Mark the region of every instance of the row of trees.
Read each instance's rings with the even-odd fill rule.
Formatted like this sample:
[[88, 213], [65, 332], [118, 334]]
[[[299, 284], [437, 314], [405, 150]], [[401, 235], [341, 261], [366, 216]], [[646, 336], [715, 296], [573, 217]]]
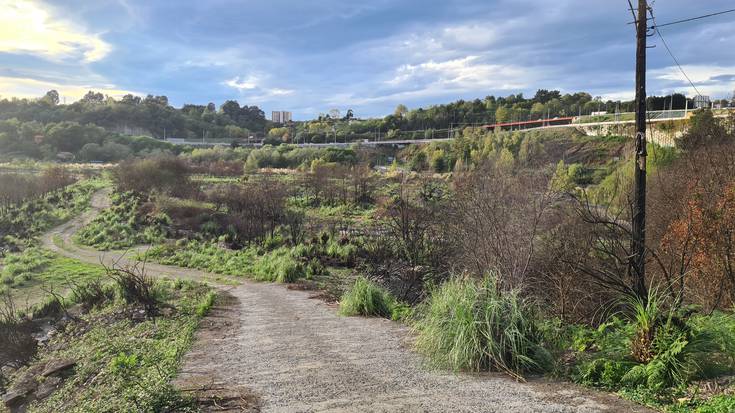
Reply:
[[101, 127], [91, 124], [82, 124], [71, 121], [44, 124], [34, 120], [25, 122], [14, 119], [0, 120], [0, 156], [7, 158], [28, 158], [53, 160], [63, 153], [62, 160], [73, 159], [84, 161], [96, 161], [111, 162], [125, 159], [133, 155], [142, 156], [151, 156], [166, 153], [178, 153], [180, 148], [165, 142], [145, 137], [130, 137], [110, 132]]
[[0, 120], [17, 119], [23, 122], [35, 121], [44, 124], [66, 122], [76, 122], [80, 124], [93, 124], [109, 130], [123, 132], [132, 131], [138, 134], [148, 134], [156, 138], [171, 137], [194, 139], [203, 139], [247, 138], [251, 134], [262, 134], [268, 125], [264, 112], [256, 106], [241, 106], [234, 100], [225, 101], [218, 109], [213, 102], [206, 105], [185, 104], [180, 110], [171, 106], [166, 96], [157, 96], [149, 95], [143, 98], [132, 95], [125, 95], [119, 100], [91, 91], [78, 101], [68, 105], [60, 104], [58, 92], [51, 90], [41, 99], [0, 99]]

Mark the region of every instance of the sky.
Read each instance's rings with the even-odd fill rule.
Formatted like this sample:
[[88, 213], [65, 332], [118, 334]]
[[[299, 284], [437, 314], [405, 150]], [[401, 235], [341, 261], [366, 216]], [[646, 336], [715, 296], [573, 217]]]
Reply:
[[[292, 110], [295, 119], [309, 119], [333, 109], [352, 109], [357, 117], [385, 116], [400, 103], [413, 108], [459, 100], [521, 93], [531, 97], [537, 89], [557, 89], [565, 93], [584, 91], [603, 98], [633, 99], [635, 32], [627, 0], [300, 0], [70, 0], [64, 1], [0, 0], [0, 97], [41, 97], [47, 90], [56, 89], [68, 104], [92, 89], [117, 98], [127, 93], [165, 95], [173, 105], [217, 103], [234, 98], [243, 105], [258, 105], [268, 114], [273, 110]], [[735, 90], [735, 12], [698, 21], [661, 28], [662, 35], [701, 94], [730, 98]], [[676, 91], [692, 96], [697, 94], [680, 72], [658, 37], [649, 38], [648, 94], [663, 94]], [[733, 8], [733, 0], [658, 0], [652, 3], [658, 24]]]

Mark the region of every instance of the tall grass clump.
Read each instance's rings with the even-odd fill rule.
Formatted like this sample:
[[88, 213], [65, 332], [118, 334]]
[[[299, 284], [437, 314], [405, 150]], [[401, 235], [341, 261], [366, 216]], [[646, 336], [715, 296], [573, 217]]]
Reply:
[[415, 327], [418, 334], [417, 349], [428, 357], [433, 364], [455, 370], [481, 371], [492, 370], [506, 372], [519, 379], [524, 372], [543, 370], [549, 362], [548, 352], [541, 346], [542, 336], [536, 324], [537, 316], [532, 306], [513, 291], [501, 291], [494, 277], [489, 276], [480, 281], [457, 278], [448, 281], [433, 291], [419, 310]]
[[253, 275], [256, 280], [283, 283], [292, 283], [306, 277], [306, 267], [302, 263], [292, 256], [290, 248], [280, 248], [260, 258], [253, 267]]
[[395, 298], [386, 290], [362, 276], [357, 278], [351, 289], [344, 293], [340, 300], [340, 306], [339, 313], [345, 316], [359, 316], [392, 318], [396, 302]]

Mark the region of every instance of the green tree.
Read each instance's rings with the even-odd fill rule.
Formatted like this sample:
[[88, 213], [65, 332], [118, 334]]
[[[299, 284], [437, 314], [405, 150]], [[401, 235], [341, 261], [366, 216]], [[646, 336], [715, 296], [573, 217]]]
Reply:
[[407, 114], [409, 110], [408, 109], [405, 105], [401, 104], [398, 104], [394, 111], [394, 115], [398, 118], [402, 118]]
[[501, 123], [505, 122], [509, 119], [510, 113], [509, 109], [507, 107], [503, 106], [499, 106], [496, 110], [495, 115], [495, 120], [497, 123]]

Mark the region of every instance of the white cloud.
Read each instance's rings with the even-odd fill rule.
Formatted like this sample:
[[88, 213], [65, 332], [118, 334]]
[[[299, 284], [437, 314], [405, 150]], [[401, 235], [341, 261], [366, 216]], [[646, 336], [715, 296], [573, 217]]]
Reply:
[[466, 57], [439, 62], [430, 61], [416, 65], [407, 64], [399, 67], [396, 71], [396, 75], [385, 83], [394, 86], [406, 85], [414, 82], [423, 83], [435, 88], [441, 87], [450, 90], [466, 90], [499, 89], [504, 90], [525, 88], [533, 78], [530, 70], [519, 66], [483, 63], [479, 56], [466, 56]]
[[48, 91], [53, 89], [58, 91], [61, 97], [68, 99], [67, 103], [77, 100], [84, 96], [88, 91], [93, 90], [115, 98], [119, 98], [126, 94], [143, 95], [142, 93], [120, 89], [111, 84], [61, 84], [50, 81], [39, 80], [30, 78], [23, 78], [0, 76], [0, 96], [5, 97], [35, 98], [41, 97]]
[[239, 90], [249, 90], [256, 89], [258, 86], [259, 78], [253, 75], [248, 76], [248, 77], [241, 80], [241, 76], [237, 76], [223, 83], [226, 85]]
[[0, 52], [23, 53], [38, 55], [53, 59], [76, 59], [80, 58], [87, 62], [93, 62], [103, 59], [111, 50], [111, 46], [101, 39], [99, 35], [86, 33], [84, 29], [75, 24], [60, 20], [58, 16], [52, 16], [40, 4], [25, 0], [0, 0]]
[[[731, 96], [735, 87], [735, 66], [693, 65], [685, 65], [681, 67], [700, 93], [713, 96]], [[663, 68], [651, 70], [648, 75], [660, 83], [663, 89], [670, 91], [677, 90], [691, 96], [696, 93], [680, 70], [677, 66], [671, 66]]]

